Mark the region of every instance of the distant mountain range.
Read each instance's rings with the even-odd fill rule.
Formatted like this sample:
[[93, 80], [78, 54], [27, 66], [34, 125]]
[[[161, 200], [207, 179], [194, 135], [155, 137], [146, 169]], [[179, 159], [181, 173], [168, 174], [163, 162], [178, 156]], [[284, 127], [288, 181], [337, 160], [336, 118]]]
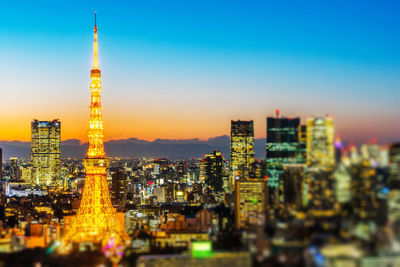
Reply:
[[[174, 159], [187, 158], [198, 158], [205, 154], [213, 152], [215, 150], [220, 150], [225, 157], [229, 158], [230, 137], [226, 135], [207, 139], [206, 140], [192, 139], [157, 139], [153, 141], [147, 141], [134, 138], [118, 140], [112, 140], [105, 142], [105, 148], [107, 156], [112, 157], [166, 157]], [[3, 159], [7, 160], [9, 157], [30, 158], [30, 142], [10, 141], [0, 141], [0, 147], [3, 151]], [[76, 139], [70, 139], [61, 142], [61, 153], [63, 158], [84, 158], [89, 143], [81, 143]], [[255, 139], [255, 149], [257, 158], [265, 158], [265, 139]]]

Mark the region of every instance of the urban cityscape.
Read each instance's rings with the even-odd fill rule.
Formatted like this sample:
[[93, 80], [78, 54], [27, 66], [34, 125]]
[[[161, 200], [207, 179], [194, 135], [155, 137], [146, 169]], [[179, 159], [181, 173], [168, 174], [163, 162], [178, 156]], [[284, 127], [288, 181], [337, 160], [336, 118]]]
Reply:
[[[91, 62], [87, 74], [88, 78], [86, 103], [90, 103], [88, 111], [78, 116], [85, 118], [86, 127], [75, 141], [64, 137], [64, 130], [69, 131], [62, 117], [40, 116], [22, 125], [30, 138], [6, 137], [0, 143], [0, 175], [1, 181], [0, 202], [0, 266], [136, 266], [140, 267], [173, 266], [279, 266], [335, 267], [400, 266], [400, 128], [388, 127], [391, 137], [383, 142], [374, 137], [375, 129], [365, 133], [370, 139], [354, 142], [336, 128], [343, 123], [326, 109], [315, 115], [304, 116], [300, 109], [296, 114], [296, 107], [279, 109], [279, 100], [272, 106], [265, 106], [262, 112], [263, 124], [244, 115], [231, 114], [223, 123], [229, 131], [213, 138], [190, 139], [181, 136], [176, 128], [177, 137], [150, 141], [133, 138], [110, 137], [106, 133], [109, 123], [104, 114], [108, 113], [107, 97], [111, 97], [112, 85], [107, 79], [106, 66], [113, 58], [99, 62], [107, 46], [101, 44], [110, 35], [102, 36], [103, 21], [101, 12], [87, 13], [91, 25], [85, 38], [90, 39]], [[397, 123], [400, 118], [400, 101], [394, 104]], [[180, 121], [169, 120], [171, 132]], [[355, 131], [360, 122], [345, 124]], [[393, 98], [399, 99], [398, 83]], [[8, 101], [6, 87], [2, 96]], [[212, 116], [207, 127], [213, 127]], [[256, 127], [264, 127], [260, 135]], [[314, 105], [310, 98], [306, 105]], [[224, 112], [222, 107], [215, 114]], [[71, 113], [77, 109], [71, 106]], [[145, 127], [136, 123], [137, 128]], [[24, 112], [30, 114], [28, 107]], [[70, 100], [56, 99], [61, 102]]]

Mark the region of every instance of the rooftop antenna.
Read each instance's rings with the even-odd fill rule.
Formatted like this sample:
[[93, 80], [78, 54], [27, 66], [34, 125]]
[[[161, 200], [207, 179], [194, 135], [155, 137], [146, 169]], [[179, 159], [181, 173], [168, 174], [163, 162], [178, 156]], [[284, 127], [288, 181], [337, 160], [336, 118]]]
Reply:
[[275, 110], [276, 118], [279, 118], [280, 112], [280, 110], [278, 109]]

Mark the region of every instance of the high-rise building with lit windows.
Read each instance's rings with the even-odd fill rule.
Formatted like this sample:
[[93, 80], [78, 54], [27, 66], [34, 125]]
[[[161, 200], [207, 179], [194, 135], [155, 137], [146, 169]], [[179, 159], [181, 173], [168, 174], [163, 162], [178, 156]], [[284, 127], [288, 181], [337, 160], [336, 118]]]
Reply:
[[314, 217], [331, 217], [335, 215], [336, 210], [335, 206], [336, 198], [334, 191], [334, 176], [333, 174], [335, 162], [334, 137], [334, 125], [333, 118], [329, 116], [324, 117], [308, 118], [307, 121], [307, 161], [308, 171], [307, 175], [308, 193], [308, 214]]
[[11, 179], [15, 180], [19, 180], [21, 175], [20, 167], [19, 165], [18, 158], [14, 157], [11, 157], [10, 159], [11, 175]]
[[391, 145], [389, 152], [390, 170], [390, 184], [391, 188], [395, 188], [400, 190], [400, 143], [396, 143]]
[[284, 202], [284, 192], [285, 184], [282, 178], [284, 171], [283, 166], [290, 164], [304, 164], [306, 155], [304, 138], [302, 138], [303, 133], [300, 123], [300, 118], [289, 118], [280, 116], [278, 109], [275, 117], [267, 117], [266, 152], [266, 160], [267, 166], [269, 206], [273, 206]]
[[215, 151], [212, 153], [208, 154], [204, 156], [202, 160], [204, 168], [205, 184], [207, 185], [211, 192], [216, 192], [214, 193], [222, 192], [223, 188], [223, 156], [220, 151]]
[[400, 222], [400, 143], [396, 143], [391, 146], [389, 152], [390, 169], [389, 182], [388, 207], [389, 205], [389, 218], [394, 221]]
[[377, 211], [379, 208], [379, 204], [377, 196], [378, 180], [378, 175], [377, 170], [368, 160], [364, 159], [359, 163], [357, 167], [353, 167], [351, 172], [352, 176], [352, 180], [351, 191], [353, 214], [357, 216], [358, 220], [366, 220], [373, 219], [377, 216]]
[[167, 182], [169, 167], [169, 162], [167, 158], [159, 158], [153, 160], [153, 177], [156, 184], [161, 185], [166, 183]]
[[242, 177], [236, 181], [235, 186], [235, 224], [237, 229], [244, 229], [251, 228], [262, 225], [265, 221], [266, 207], [266, 183], [263, 178], [254, 178]]
[[335, 162], [334, 139], [334, 123], [333, 118], [329, 116], [325, 116], [325, 117], [307, 118], [307, 165], [311, 171], [316, 171], [320, 170], [323, 171], [332, 170], [334, 166]]
[[61, 154], [61, 123], [59, 120], [47, 121], [43, 121], [33, 120], [31, 124], [31, 153], [32, 171], [31, 176], [33, 184], [41, 186], [52, 186], [57, 184], [60, 179], [60, 170], [61, 164], [60, 160]]
[[123, 168], [119, 169], [114, 173], [112, 175], [111, 196], [112, 204], [118, 207], [119, 208], [124, 208], [126, 204], [128, 187], [128, 182], [127, 175], [124, 170]]
[[328, 218], [334, 216], [336, 211], [335, 207], [337, 202], [334, 190], [334, 177], [332, 171], [310, 171], [307, 173], [308, 187], [308, 201], [307, 210], [308, 214], [312, 217]]
[[284, 203], [288, 211], [300, 211], [305, 203], [305, 169], [305, 164], [287, 164], [283, 166], [284, 172], [282, 176], [283, 183], [284, 187]]
[[241, 177], [247, 177], [251, 167], [255, 160], [254, 139], [254, 130], [253, 121], [235, 121], [231, 120], [231, 131], [230, 154], [230, 167], [231, 171], [230, 176], [230, 189], [234, 191], [235, 185], [235, 180]]
[[2, 169], [2, 165], [3, 167], [2, 162], [2, 148], [0, 148], [0, 179], [2, 179], [2, 173], [3, 175]]

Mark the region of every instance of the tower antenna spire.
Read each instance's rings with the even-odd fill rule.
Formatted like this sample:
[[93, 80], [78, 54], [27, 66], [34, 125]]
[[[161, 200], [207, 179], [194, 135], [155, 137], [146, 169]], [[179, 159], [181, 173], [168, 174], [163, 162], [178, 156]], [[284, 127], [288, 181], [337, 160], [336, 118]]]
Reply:
[[95, 10], [95, 18], [94, 35], [93, 53], [93, 69], [98, 69], [99, 65], [98, 60], [98, 51], [97, 34], [97, 13]]

